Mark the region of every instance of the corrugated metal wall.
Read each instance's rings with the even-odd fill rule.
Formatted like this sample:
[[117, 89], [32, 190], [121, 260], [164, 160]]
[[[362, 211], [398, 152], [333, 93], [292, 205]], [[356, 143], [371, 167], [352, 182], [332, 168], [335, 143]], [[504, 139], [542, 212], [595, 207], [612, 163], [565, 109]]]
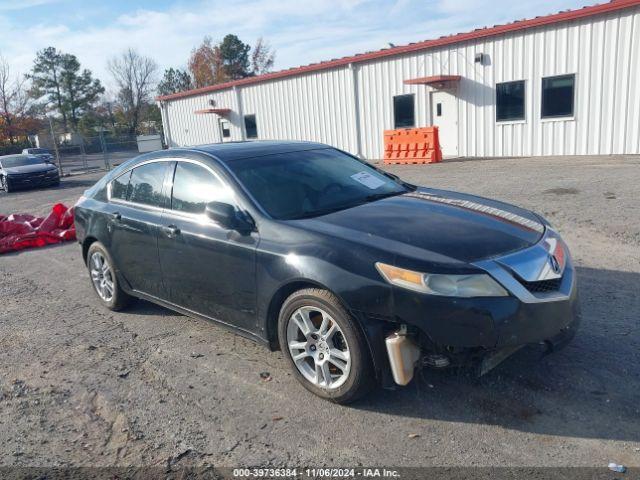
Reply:
[[[220, 117], [215, 114], [196, 114], [195, 111], [212, 108], [230, 108], [232, 112], [227, 119], [232, 123], [231, 138], [225, 140], [242, 140], [242, 131], [237, 127], [241, 125], [236, 92], [231, 89], [205, 95], [189, 97], [168, 102], [162, 109], [163, 113], [163, 126], [165, 130], [165, 135], [170, 136], [171, 146], [187, 146], [222, 142], [221, 130], [219, 124]], [[169, 128], [167, 133], [167, 124], [165, 120], [168, 114], [168, 124]], [[213, 100], [214, 106], [210, 105]]]
[[348, 150], [353, 150], [356, 142], [355, 138], [353, 84], [349, 67], [286, 78], [276, 81], [253, 85], [242, 88], [242, 102], [245, 115], [256, 114], [259, 139], [284, 139], [307, 140], [327, 143]]
[[[231, 107], [232, 139], [243, 139], [241, 114], [255, 114], [260, 139], [294, 139], [320, 141], [358, 154], [357, 123], [359, 117], [361, 153], [366, 159], [382, 158], [383, 130], [393, 128], [393, 95], [416, 93], [416, 122], [418, 126], [431, 125], [430, 87], [419, 85], [403, 85], [405, 79], [444, 74], [461, 75], [462, 79], [455, 93], [458, 107], [458, 154], [462, 156], [498, 156], [628, 154], [640, 154], [640, 8], [636, 7], [601, 16], [512, 33], [479, 41], [463, 43], [437, 49], [281, 79], [199, 96], [168, 102], [162, 119], [167, 130], [167, 118], [172, 145], [191, 145], [221, 141], [217, 115], [195, 115], [193, 111], [209, 107], [209, 99], [215, 99], [217, 107]], [[576, 73], [575, 116], [568, 119], [540, 119], [542, 77]], [[495, 83], [514, 80], [526, 80], [526, 120], [501, 123], [495, 121]], [[488, 54], [489, 62], [483, 66], [473, 61], [476, 53]]]

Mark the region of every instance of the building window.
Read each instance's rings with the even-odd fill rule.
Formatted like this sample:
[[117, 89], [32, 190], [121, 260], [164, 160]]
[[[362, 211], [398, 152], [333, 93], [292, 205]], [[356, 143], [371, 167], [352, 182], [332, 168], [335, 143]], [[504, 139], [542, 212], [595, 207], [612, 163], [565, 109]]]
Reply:
[[542, 118], [569, 117], [574, 116], [575, 74], [542, 78]]
[[394, 125], [396, 129], [398, 128], [415, 127], [414, 94], [408, 94], [406, 95], [393, 96], [394, 110]]
[[245, 115], [244, 117], [246, 137], [248, 139], [254, 139], [258, 138], [257, 125], [256, 121], [256, 117], [255, 113], [250, 115]]
[[500, 83], [496, 84], [496, 121], [516, 121], [525, 119], [525, 81], [514, 81], [510, 82]]

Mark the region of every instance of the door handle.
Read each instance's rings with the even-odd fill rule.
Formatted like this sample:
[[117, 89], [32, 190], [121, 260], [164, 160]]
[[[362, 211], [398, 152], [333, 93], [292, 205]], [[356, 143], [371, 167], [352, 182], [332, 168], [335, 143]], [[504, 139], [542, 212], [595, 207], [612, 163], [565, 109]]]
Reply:
[[120, 213], [119, 212], [116, 212], [112, 213], [112, 218], [117, 221], [121, 220], [122, 217]]
[[172, 237], [180, 234], [180, 230], [177, 226], [173, 225], [170, 225], [163, 228], [163, 229], [169, 237]]

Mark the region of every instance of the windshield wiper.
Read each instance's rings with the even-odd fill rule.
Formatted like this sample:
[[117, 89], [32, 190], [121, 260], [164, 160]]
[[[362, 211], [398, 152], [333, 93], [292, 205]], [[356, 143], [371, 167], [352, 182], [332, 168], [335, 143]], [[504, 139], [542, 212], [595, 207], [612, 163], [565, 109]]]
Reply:
[[373, 194], [366, 196], [365, 199], [366, 202], [371, 202], [375, 201], [389, 197], [400, 195], [408, 192], [404, 191], [395, 191], [393, 192], [389, 192]]
[[321, 216], [338, 211], [354, 207], [355, 205], [348, 204], [350, 205], [344, 205], [323, 209], [308, 212], [304, 212], [298, 215], [287, 218], [287, 220], [293, 220], [309, 218]]
[[367, 203], [393, 196], [401, 195], [407, 191], [396, 191], [394, 192], [388, 192], [368, 195], [362, 200], [355, 203], [348, 204], [337, 206], [306, 212], [287, 218], [287, 220], [292, 220], [309, 218], [323, 216], [337, 211], [349, 209]]

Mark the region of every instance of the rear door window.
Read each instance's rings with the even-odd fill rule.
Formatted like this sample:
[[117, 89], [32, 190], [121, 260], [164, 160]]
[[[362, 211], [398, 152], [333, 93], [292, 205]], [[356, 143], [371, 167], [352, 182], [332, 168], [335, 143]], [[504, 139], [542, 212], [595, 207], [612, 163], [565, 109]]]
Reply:
[[111, 198], [113, 199], [126, 200], [129, 182], [131, 175], [131, 171], [129, 171], [124, 174], [118, 177], [112, 181], [111, 186]]
[[164, 204], [163, 185], [169, 162], [155, 162], [143, 165], [132, 170], [128, 190], [128, 201], [148, 206], [160, 207]]
[[200, 165], [188, 162], [178, 162], [175, 170], [171, 206], [172, 210], [193, 214], [203, 214], [207, 203], [215, 201], [227, 203], [232, 203], [232, 197], [231, 190], [221, 181], [209, 171]]

